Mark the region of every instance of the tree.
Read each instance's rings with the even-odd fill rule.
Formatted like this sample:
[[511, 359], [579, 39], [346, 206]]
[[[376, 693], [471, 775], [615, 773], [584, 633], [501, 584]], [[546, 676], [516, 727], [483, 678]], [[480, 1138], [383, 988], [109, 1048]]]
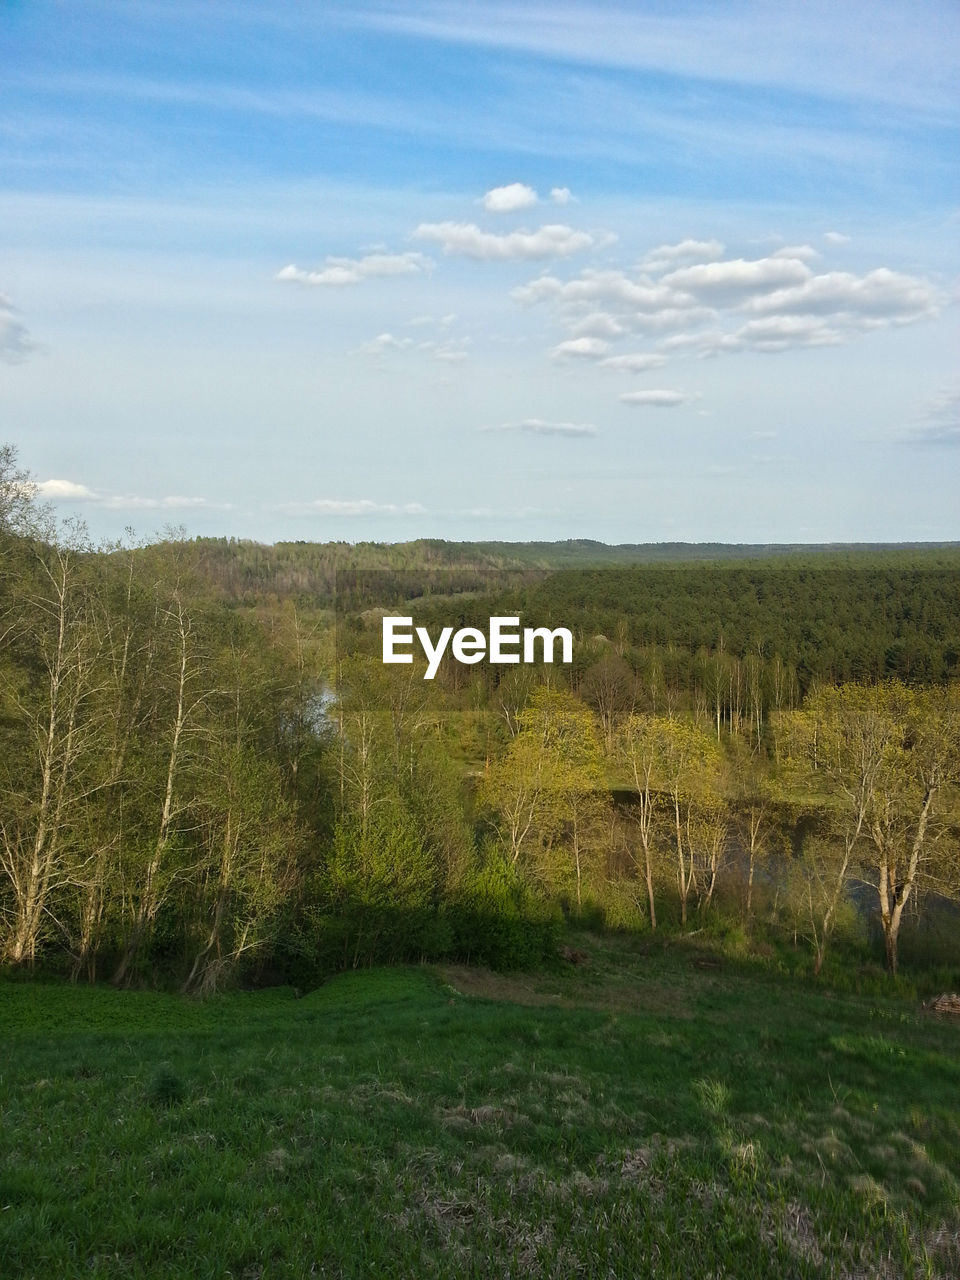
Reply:
[[618, 739], [618, 758], [627, 768], [633, 780], [636, 798], [636, 823], [643, 853], [642, 872], [646, 888], [650, 923], [653, 930], [657, 927], [654, 875], [654, 835], [658, 796], [655, 786], [656, 773], [662, 747], [661, 721], [656, 717], [634, 714], [625, 722]]
[[[721, 758], [720, 750], [714, 738], [688, 721], [672, 717], [662, 720], [658, 728], [660, 749], [659, 771], [672, 808], [676, 877], [681, 913], [681, 925], [686, 926], [690, 895], [697, 890], [697, 851], [705, 836], [709, 838], [710, 896], [713, 892], [723, 841], [716, 826], [723, 813], [716, 784]], [[714, 823], [712, 832], [703, 831], [703, 822]]]
[[[799, 767], [799, 779], [804, 788], [823, 795], [823, 821], [830, 840], [819, 845], [819, 853], [811, 871], [818, 883], [818, 893], [808, 895], [811, 906], [815, 975], [821, 972], [829, 939], [863, 840], [867, 837], [880, 786], [899, 737], [906, 707], [904, 686], [872, 686], [849, 684], [837, 687], [822, 687], [811, 695], [803, 712], [793, 713], [788, 725], [787, 739], [794, 768]], [[828, 849], [834, 850], [832, 860], [826, 857]]]
[[510, 865], [521, 865], [528, 873], [537, 869], [562, 883], [570, 882], [581, 911], [586, 878], [594, 872], [610, 803], [603, 782], [600, 750], [591, 713], [573, 695], [543, 685], [536, 690], [519, 718], [520, 728], [501, 758], [490, 767], [480, 793], [495, 814], [495, 824]]
[[187, 822], [193, 799], [193, 790], [183, 777], [198, 759], [200, 720], [212, 691], [209, 686], [209, 668], [183, 588], [177, 582], [157, 619], [165, 634], [165, 662], [157, 677], [164, 682], [163, 724], [153, 731], [151, 746], [156, 768], [155, 783], [159, 783], [152, 834], [139, 834], [127, 860], [129, 881], [125, 889], [131, 903], [131, 915], [120, 960], [113, 976], [114, 985], [127, 981], [143, 944], [150, 933], [159, 912], [177, 881], [190, 877], [190, 871], [179, 863], [189, 844], [181, 838], [181, 827]]
[[734, 759], [733, 772], [733, 783], [736, 808], [736, 823], [741, 847], [746, 851], [748, 863], [743, 910], [744, 918], [748, 925], [752, 917], [754, 884], [758, 864], [768, 859], [774, 851], [782, 846], [783, 838], [776, 819], [774, 805], [777, 792], [774, 781], [752, 753], [748, 759], [742, 749]]
[[0, 444], [0, 538], [26, 536], [36, 513], [36, 487], [27, 471], [19, 467], [16, 447], [10, 444]]
[[956, 689], [912, 691], [893, 681], [877, 689], [878, 713], [890, 718], [889, 736], [878, 777], [868, 819], [869, 840], [864, 857], [876, 879], [887, 966], [894, 975], [898, 969], [898, 940], [905, 908], [937, 856], [940, 831], [935, 829], [938, 805], [946, 786], [957, 778], [960, 749], [960, 702]]
[[600, 720], [605, 746], [608, 753], [613, 750], [614, 733], [621, 718], [632, 710], [635, 702], [635, 675], [622, 656], [608, 648], [600, 658], [589, 667], [584, 675], [582, 689], [584, 699], [596, 712]]
[[96, 766], [99, 726], [90, 708], [97, 677], [98, 637], [90, 616], [90, 597], [85, 585], [84, 543], [78, 540], [35, 545], [30, 575], [15, 584], [11, 613], [15, 619], [7, 642], [21, 651], [22, 663], [4, 669], [5, 697], [13, 724], [7, 738], [0, 787], [3, 817], [0, 821], [0, 864], [12, 891], [13, 905], [2, 953], [13, 963], [32, 962], [55, 895], [67, 883], [72, 829], [78, 827], [80, 809], [96, 788]]

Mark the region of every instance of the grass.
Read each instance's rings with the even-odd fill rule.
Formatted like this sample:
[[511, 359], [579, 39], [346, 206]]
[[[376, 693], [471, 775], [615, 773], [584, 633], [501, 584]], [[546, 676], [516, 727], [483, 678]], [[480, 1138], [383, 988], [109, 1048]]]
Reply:
[[15, 982], [0, 983], [0, 1275], [7, 1277], [443, 1277], [888, 1277], [960, 1275], [960, 1026], [936, 1020], [912, 1002], [839, 994], [744, 969], [706, 949], [585, 937], [590, 962], [546, 974], [502, 976], [461, 968], [375, 970], [345, 975], [299, 1000], [288, 989], [224, 995], [202, 1004], [167, 995]]

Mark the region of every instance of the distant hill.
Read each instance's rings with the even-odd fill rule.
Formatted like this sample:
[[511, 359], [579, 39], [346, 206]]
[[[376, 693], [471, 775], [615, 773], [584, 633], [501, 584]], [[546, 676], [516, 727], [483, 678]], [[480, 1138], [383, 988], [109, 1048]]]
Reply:
[[583, 539], [548, 542], [454, 542], [437, 539], [420, 539], [406, 543], [282, 542], [270, 545], [239, 539], [197, 538], [192, 542], [201, 577], [228, 601], [254, 603], [268, 597], [296, 597], [315, 604], [332, 602], [338, 570], [415, 571], [453, 569], [466, 573], [461, 589], [471, 589], [469, 574], [482, 571], [583, 569], [640, 566], [694, 566], [789, 562], [792, 567], [847, 569], [921, 569], [960, 570], [960, 543], [752, 544], [690, 543], [609, 544]]

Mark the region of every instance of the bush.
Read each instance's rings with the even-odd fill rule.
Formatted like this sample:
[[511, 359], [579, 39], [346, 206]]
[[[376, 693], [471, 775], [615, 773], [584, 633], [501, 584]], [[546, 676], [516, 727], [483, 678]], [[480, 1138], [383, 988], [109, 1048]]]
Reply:
[[445, 914], [452, 927], [454, 953], [461, 959], [499, 969], [527, 968], [534, 967], [555, 956], [563, 922], [558, 910], [547, 906], [533, 897], [511, 865], [497, 852], [490, 852], [476, 871], [467, 877], [462, 889], [446, 909]]

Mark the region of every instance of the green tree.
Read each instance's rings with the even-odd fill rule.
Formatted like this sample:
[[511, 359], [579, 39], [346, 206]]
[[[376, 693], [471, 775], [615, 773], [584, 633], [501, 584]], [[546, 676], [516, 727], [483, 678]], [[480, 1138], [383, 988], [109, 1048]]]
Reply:
[[502, 846], [510, 864], [559, 885], [569, 884], [581, 911], [587, 878], [597, 883], [609, 803], [602, 772], [602, 755], [592, 713], [572, 695], [544, 684], [535, 690], [519, 719], [519, 732], [510, 741], [503, 755], [491, 765], [480, 791], [482, 798], [495, 815], [494, 822]]

